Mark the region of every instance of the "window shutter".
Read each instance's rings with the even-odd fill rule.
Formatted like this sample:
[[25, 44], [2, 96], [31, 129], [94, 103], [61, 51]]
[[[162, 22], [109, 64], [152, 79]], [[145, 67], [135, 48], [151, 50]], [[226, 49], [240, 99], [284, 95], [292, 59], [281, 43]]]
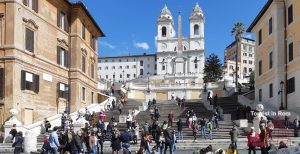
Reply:
[[4, 77], [5, 79], [4, 74], [4, 68], [0, 68], [0, 98], [3, 98], [4, 96], [4, 86], [5, 88], [4, 83]]
[[57, 47], [57, 64], [60, 65], [61, 64], [60, 59], [60, 55], [61, 51], [59, 50], [61, 49], [58, 45]]
[[39, 93], [39, 75], [34, 75], [34, 87], [35, 89], [34, 88], [35, 93]]
[[23, 3], [26, 7], [27, 5], [27, 0], [23, 0]]
[[69, 68], [68, 67], [68, 51], [65, 50], [64, 55], [64, 61], [65, 67]]
[[23, 69], [21, 72], [21, 90], [25, 90], [26, 86], [25, 83], [26, 73]]
[[69, 32], [69, 17], [66, 13], [64, 20], [66, 20], [63, 22], [65, 22], [64, 26], [64, 30], [67, 32]]
[[38, 12], [38, 1], [40, 0], [33, 0], [33, 9], [37, 14]]
[[57, 98], [60, 98], [60, 82], [58, 82], [57, 85], [57, 90], [56, 88], [57, 92]]
[[57, 10], [57, 26], [60, 27], [61, 25], [61, 12], [58, 8]]

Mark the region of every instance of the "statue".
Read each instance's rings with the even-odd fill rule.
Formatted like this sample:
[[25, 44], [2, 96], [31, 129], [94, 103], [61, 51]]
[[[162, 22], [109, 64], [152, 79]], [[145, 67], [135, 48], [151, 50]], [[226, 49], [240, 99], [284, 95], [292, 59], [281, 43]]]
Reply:
[[264, 106], [262, 104], [258, 104], [256, 107], [256, 111], [258, 112], [252, 112], [253, 116], [255, 116], [253, 120], [253, 125], [255, 128], [255, 130], [261, 130], [259, 129], [260, 127], [259, 128], [260, 122], [263, 118], [263, 120], [267, 120], [267, 118], [264, 114], [263, 109], [264, 111]]

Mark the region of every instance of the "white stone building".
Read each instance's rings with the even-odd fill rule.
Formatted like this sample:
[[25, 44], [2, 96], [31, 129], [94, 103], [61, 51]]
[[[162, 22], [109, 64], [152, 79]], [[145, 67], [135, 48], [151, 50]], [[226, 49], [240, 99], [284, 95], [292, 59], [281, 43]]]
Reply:
[[99, 79], [106, 79], [107, 81], [116, 82], [125, 82], [134, 79], [138, 78], [145, 77], [148, 75], [156, 75], [156, 55], [154, 54], [145, 54], [141, 55], [131, 55], [127, 56], [105, 57], [99, 57], [98, 62]]
[[[255, 71], [255, 41], [251, 39], [247, 38], [243, 38], [238, 48], [238, 74], [239, 82], [241, 82], [239, 83], [248, 82], [250, 73], [254, 71]], [[235, 81], [236, 57], [236, 49], [237, 44], [235, 40], [233, 43], [226, 47], [224, 54], [225, 77], [227, 77], [230, 79], [234, 79]]]
[[182, 37], [181, 15], [179, 15], [178, 20], [178, 38], [175, 34], [174, 22], [173, 17], [169, 9], [165, 6], [162, 10], [159, 16], [157, 23], [157, 34], [156, 38], [157, 46], [157, 75], [174, 74], [189, 74], [194, 73], [203, 75], [204, 63], [205, 63], [204, 40], [204, 25], [205, 21], [203, 12], [197, 3], [189, 17], [190, 23], [190, 37]]

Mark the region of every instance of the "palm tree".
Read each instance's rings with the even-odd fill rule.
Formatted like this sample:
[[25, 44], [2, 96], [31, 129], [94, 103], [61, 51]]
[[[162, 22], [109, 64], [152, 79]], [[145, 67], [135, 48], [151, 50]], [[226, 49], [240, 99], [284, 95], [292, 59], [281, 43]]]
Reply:
[[236, 58], [235, 56], [236, 62], [236, 66], [235, 70], [236, 78], [235, 85], [236, 83], [236, 88], [238, 88], [238, 54], [239, 48], [238, 50], [241, 41], [245, 32], [244, 24], [240, 22], [236, 22], [238, 23], [235, 23], [233, 29], [231, 30], [231, 34], [235, 36], [236, 48]]

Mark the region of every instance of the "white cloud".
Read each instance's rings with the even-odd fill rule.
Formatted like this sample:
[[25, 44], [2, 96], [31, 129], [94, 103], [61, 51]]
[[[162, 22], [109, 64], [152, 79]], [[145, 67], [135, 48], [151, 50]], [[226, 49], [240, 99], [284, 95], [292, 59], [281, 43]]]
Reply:
[[253, 37], [253, 35], [249, 33], [245, 33], [247, 34], [244, 34], [244, 37], [252, 39]]
[[115, 49], [115, 46], [109, 43], [104, 41], [105, 42], [100, 41], [102, 42], [99, 42], [99, 44], [107, 47], [111, 49]]
[[148, 44], [149, 43], [143, 42], [135, 42], [134, 40], [133, 45], [134, 43], [134, 47], [143, 49], [144, 50], [148, 50], [150, 48]]

